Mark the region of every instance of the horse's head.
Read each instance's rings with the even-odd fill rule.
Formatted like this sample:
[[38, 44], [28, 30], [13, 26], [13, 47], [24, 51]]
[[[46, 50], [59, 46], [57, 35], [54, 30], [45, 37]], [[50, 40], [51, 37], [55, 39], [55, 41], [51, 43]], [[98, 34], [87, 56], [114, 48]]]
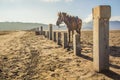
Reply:
[[66, 17], [66, 13], [63, 13], [59, 12], [58, 14], [58, 18], [56, 24], [58, 27], [64, 20], [65, 15]]

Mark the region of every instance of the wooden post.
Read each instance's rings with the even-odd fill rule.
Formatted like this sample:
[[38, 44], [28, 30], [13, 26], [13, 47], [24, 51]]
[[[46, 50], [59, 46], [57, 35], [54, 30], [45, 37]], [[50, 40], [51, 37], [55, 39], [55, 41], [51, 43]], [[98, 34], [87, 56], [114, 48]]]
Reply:
[[40, 33], [39, 28], [36, 28], [35, 33], [37, 35], [41, 34]]
[[49, 40], [49, 31], [47, 31], [47, 37]]
[[52, 40], [52, 24], [49, 24], [49, 39]]
[[43, 35], [43, 27], [41, 25], [39, 32], [40, 30], [40, 35]]
[[63, 48], [67, 48], [68, 46], [68, 41], [67, 36], [67, 32], [63, 32], [62, 35], [62, 42]]
[[100, 72], [104, 70], [109, 70], [109, 19], [111, 15], [111, 7], [109, 5], [106, 5], [102, 6], [98, 6], [94, 8], [93, 9], [93, 20], [94, 24], [93, 31], [93, 44], [94, 42], [93, 47], [93, 56], [94, 60], [93, 58], [94, 69], [95, 71]]
[[61, 45], [61, 32], [57, 32], [57, 44], [60, 45]]
[[53, 37], [52, 35], [53, 39], [52, 39], [55, 43], [56, 41], [56, 32], [53, 32]]
[[74, 34], [73, 37], [73, 46], [74, 54], [79, 56], [81, 54], [81, 50], [80, 39], [80, 35], [78, 34]]
[[45, 31], [42, 31], [42, 35], [46, 36], [45, 35]]
[[45, 38], [47, 38], [47, 31], [45, 31]]

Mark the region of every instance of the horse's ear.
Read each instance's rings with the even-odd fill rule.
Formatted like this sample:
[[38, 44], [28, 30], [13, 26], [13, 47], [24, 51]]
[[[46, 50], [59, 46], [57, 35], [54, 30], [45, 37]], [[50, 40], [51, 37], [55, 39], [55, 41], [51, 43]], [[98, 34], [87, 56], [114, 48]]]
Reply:
[[64, 15], [67, 15], [67, 13], [64, 13]]
[[71, 15], [68, 16], [73, 17]]
[[61, 14], [63, 12], [60, 12], [60, 16]]
[[62, 15], [65, 16], [68, 14], [64, 12], [63, 11]]
[[61, 14], [61, 12], [58, 12], [58, 16], [62, 15]]

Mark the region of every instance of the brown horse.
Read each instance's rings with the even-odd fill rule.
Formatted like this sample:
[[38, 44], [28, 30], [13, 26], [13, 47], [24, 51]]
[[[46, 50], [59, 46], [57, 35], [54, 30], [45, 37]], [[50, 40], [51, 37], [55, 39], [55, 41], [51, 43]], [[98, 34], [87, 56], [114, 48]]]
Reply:
[[58, 13], [58, 19], [56, 23], [57, 27], [58, 26], [63, 22], [65, 23], [68, 29], [69, 35], [69, 44], [70, 42], [70, 35], [71, 37], [70, 33], [72, 30], [72, 37], [74, 33], [74, 31], [75, 29], [77, 33], [81, 35], [81, 34], [80, 30], [81, 32], [82, 20], [77, 17], [75, 17], [67, 15], [68, 14], [63, 12], [61, 13], [62, 12]]

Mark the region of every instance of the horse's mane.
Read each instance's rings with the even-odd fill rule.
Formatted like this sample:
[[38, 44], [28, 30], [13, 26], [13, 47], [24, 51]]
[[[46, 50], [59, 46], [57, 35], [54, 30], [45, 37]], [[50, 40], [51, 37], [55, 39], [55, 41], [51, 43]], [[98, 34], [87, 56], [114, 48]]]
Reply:
[[[78, 19], [78, 16], [73, 16], [68, 14], [64, 12], [62, 12], [61, 15], [64, 15], [68, 18], [73, 20], [74, 19]], [[62, 17], [63, 17], [64, 16], [62, 16]]]
[[59, 17], [63, 18], [65, 23], [68, 25], [75, 24], [79, 25], [79, 22], [82, 22], [80, 18], [77, 17], [79, 16], [74, 16], [70, 15], [65, 12], [60, 12], [58, 13]]
[[74, 16], [70, 15], [65, 12], [59, 12], [58, 15], [63, 17], [63, 15], [64, 15], [69, 18], [75, 18], [73, 19], [78, 18], [78, 16]]

